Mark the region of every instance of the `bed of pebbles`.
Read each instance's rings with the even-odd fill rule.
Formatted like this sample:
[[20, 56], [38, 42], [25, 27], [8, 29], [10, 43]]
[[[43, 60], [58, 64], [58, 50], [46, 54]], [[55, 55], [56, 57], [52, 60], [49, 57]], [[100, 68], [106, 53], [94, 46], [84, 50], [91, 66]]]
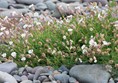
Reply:
[[17, 67], [17, 64], [13, 62], [4, 62], [6, 63], [1, 63], [0, 66], [0, 83], [113, 83], [117, 83], [118, 79], [116, 77], [115, 82], [114, 81], [109, 72], [107, 71], [111, 71], [111, 67], [107, 65], [107, 66], [95, 64], [91, 65], [84, 65], [86, 64], [76, 65], [74, 66], [70, 69], [69, 69], [65, 66], [63, 65], [59, 68], [56, 70], [50, 66], [38, 66], [33, 68], [31, 67], [25, 66], [27, 67]]
[[[108, 4], [108, 1], [106, 0], [0, 0], [0, 16], [7, 16], [11, 17], [9, 16], [14, 15], [17, 11], [17, 14], [23, 14], [23, 15], [27, 14], [31, 16], [34, 16], [34, 12], [36, 17], [38, 17], [42, 14], [51, 15], [51, 16], [59, 18], [60, 16], [65, 15], [70, 15], [75, 14], [76, 10], [78, 10], [82, 12], [82, 11], [86, 11], [88, 13], [86, 10], [87, 4], [87, 3], [92, 2], [102, 3], [100, 4], [102, 5], [101, 9], [104, 9], [104, 6]], [[118, 1], [118, 0], [115, 0], [117, 1]]]

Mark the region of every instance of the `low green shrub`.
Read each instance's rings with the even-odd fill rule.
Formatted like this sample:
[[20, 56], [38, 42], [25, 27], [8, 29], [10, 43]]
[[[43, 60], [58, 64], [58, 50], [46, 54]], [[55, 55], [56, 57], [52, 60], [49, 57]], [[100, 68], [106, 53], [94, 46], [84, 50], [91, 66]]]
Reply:
[[118, 11], [115, 11], [111, 13], [111, 9], [109, 8], [110, 9], [106, 12], [104, 11], [95, 13], [95, 11], [90, 10], [91, 14], [91, 15], [84, 15], [77, 14], [73, 16], [67, 16], [69, 17], [62, 19], [64, 20], [57, 20], [53, 19], [53, 21], [45, 23], [38, 23], [34, 21], [29, 17], [23, 17], [22, 20], [25, 24], [26, 23], [23, 27], [24, 28], [19, 28], [15, 25], [21, 22], [21, 19], [15, 20], [16, 22], [11, 23], [11, 19], [8, 23], [15, 26], [10, 26], [15, 28], [12, 29], [7, 29], [11, 32], [9, 33], [14, 33], [9, 38], [3, 37], [5, 36], [2, 37], [6, 43], [7, 44], [1, 44], [0, 47], [1, 59], [6, 61], [8, 60], [12, 60], [16, 62], [19, 66], [23, 66], [26, 65], [30, 66], [45, 65], [49, 65], [54, 67], [58, 67], [63, 64], [69, 67], [77, 63], [92, 63], [107, 64], [111, 64], [117, 68], [118, 58], [118, 24], [117, 19], [112, 16], [114, 13], [118, 13]]

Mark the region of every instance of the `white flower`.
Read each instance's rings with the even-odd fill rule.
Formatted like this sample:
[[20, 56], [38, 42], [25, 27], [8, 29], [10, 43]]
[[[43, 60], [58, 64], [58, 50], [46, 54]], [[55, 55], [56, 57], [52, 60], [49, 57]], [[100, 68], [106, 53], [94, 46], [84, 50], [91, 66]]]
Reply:
[[97, 60], [95, 58], [94, 63], [97, 63]]
[[81, 8], [82, 7], [78, 6], [74, 8], [80, 10]]
[[8, 16], [5, 16], [4, 21], [8, 19]]
[[70, 40], [71, 43], [73, 43], [73, 40]]
[[2, 32], [0, 32], [0, 36], [1, 36], [5, 33]]
[[63, 24], [63, 20], [58, 21], [60, 20], [56, 20], [57, 23], [62, 24]]
[[28, 27], [28, 24], [25, 24], [23, 27], [24, 29]]
[[70, 32], [72, 32], [74, 30], [70, 28], [70, 29], [67, 30]]
[[4, 59], [6, 57], [6, 53], [4, 53], [1, 55]]
[[79, 24], [85, 19], [81, 18], [78, 23]]
[[39, 13], [37, 12], [35, 12], [34, 15], [34, 17], [39, 17]]
[[16, 11], [14, 11], [11, 13], [12, 15], [13, 16], [17, 15]]
[[103, 40], [103, 45], [107, 45], [106, 46], [110, 45], [110, 42], [104, 41]]
[[94, 59], [94, 63], [97, 63], [97, 60], [95, 56], [92, 58]]
[[90, 31], [93, 31], [93, 28], [90, 28]]
[[19, 22], [20, 20], [20, 22], [23, 21], [23, 18], [20, 18]]
[[2, 31], [6, 29], [6, 27], [2, 27], [1, 30]]
[[26, 60], [26, 57], [22, 57], [21, 60], [24, 61]]
[[85, 54], [88, 52], [87, 49], [86, 45], [82, 45], [81, 50], [82, 48], [82, 53]]
[[105, 10], [102, 10], [102, 14], [105, 14], [103, 15], [107, 14]]
[[64, 41], [66, 38], [65, 34], [63, 37]]
[[24, 33], [20, 35], [22, 36], [21, 37], [23, 38], [27, 35]]
[[9, 41], [9, 45], [13, 45], [13, 42], [11, 41]]
[[8, 30], [4, 32], [6, 33], [4, 34], [9, 35], [9, 31]]
[[67, 19], [72, 19], [73, 15], [69, 15], [68, 17], [67, 15]]
[[88, 53], [87, 49], [83, 49], [82, 52], [84, 54]]
[[94, 38], [92, 34], [91, 37], [92, 38]]
[[79, 62], [82, 63], [82, 59], [80, 58], [79, 57]]
[[16, 58], [16, 54], [18, 54], [16, 52], [12, 52], [11, 55], [12, 57]]
[[66, 22], [69, 23], [70, 21], [70, 19], [66, 19]]
[[89, 42], [90, 46], [98, 47], [96, 46], [98, 46], [97, 43], [97, 41], [96, 43], [92, 37]]
[[56, 52], [56, 50], [54, 50], [53, 49], [52, 54], [55, 54]]
[[29, 52], [27, 53], [32, 54], [33, 53], [33, 49], [27, 51]]
[[98, 14], [98, 18], [101, 18], [102, 17], [100, 13]]
[[39, 25], [41, 25], [41, 22], [35, 21], [34, 20], [34, 24]]
[[81, 50], [82, 48], [82, 50], [86, 48], [86, 45], [82, 45]]
[[32, 5], [29, 5], [29, 9], [30, 8], [34, 7], [34, 4], [30, 4]]

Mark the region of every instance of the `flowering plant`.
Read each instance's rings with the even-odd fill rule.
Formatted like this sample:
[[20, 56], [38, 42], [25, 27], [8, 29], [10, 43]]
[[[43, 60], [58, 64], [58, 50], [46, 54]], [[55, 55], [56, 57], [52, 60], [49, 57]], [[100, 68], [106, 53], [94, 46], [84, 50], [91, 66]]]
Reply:
[[109, 12], [110, 9], [106, 11], [99, 12], [92, 9], [88, 9], [92, 14], [88, 16], [83, 14], [84, 15], [77, 14], [68, 18], [69, 17], [62, 19], [64, 20], [55, 19], [50, 17], [51, 21], [45, 21], [45, 19], [36, 19], [36, 21], [30, 17], [29, 16], [25, 17], [17, 18], [11, 18], [13, 19], [8, 18], [0, 19], [1, 24], [0, 25], [0, 39], [3, 41], [0, 41], [2, 43], [4, 43], [0, 45], [0, 54], [3, 59], [4, 57], [4, 61], [12, 60], [18, 63], [20, 66], [25, 65], [33, 66], [40, 65], [49, 65], [57, 67], [63, 64], [68, 65], [66, 66], [71, 66], [76, 63], [94, 63], [111, 64], [117, 67], [116, 64], [117, 66], [118, 60], [117, 62], [118, 56], [117, 58], [118, 52], [118, 25], [117, 18], [115, 18], [111, 15], [118, 13], [117, 11], [115, 11], [111, 13], [111, 11]]

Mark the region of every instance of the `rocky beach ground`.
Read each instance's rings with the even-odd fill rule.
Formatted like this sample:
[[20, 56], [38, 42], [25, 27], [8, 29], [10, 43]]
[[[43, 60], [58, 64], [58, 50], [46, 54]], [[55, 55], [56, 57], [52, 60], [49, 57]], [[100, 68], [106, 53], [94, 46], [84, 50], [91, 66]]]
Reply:
[[74, 66], [70, 69], [69, 69], [63, 65], [59, 68], [56, 70], [53, 68], [49, 66], [38, 66], [33, 68], [31, 67], [25, 66], [27, 67], [17, 67], [17, 64], [13, 62], [7, 62], [0, 64], [0, 83], [112, 83], [117, 83], [117, 79], [115, 79], [115, 82], [114, 81], [109, 72], [110, 70], [110, 66], [98, 65], [99, 64], [87, 65], [76, 65]]
[[[52, 16], [58, 18], [65, 15], [70, 15], [75, 14], [78, 10], [78, 12], [82, 12], [86, 11], [86, 14], [89, 14], [88, 10], [87, 12], [86, 9], [88, 6], [87, 4], [91, 2], [95, 2], [95, 1], [99, 4], [100, 2], [102, 6], [101, 7], [99, 10], [100, 11], [106, 8], [105, 5], [108, 5], [108, 1], [106, 0], [6, 0], [2, 1], [4, 0], [0, 0], [0, 16], [8, 16], [10, 17], [16, 14], [17, 12], [17, 14], [30, 15], [32, 17], [39, 17], [45, 14], [46, 15]], [[92, 7], [91, 5], [90, 7]]]
[[[107, 65], [98, 65], [100, 64], [86, 65], [87, 64], [76, 65], [69, 69], [65, 66], [62, 63], [62, 66], [56, 70], [50, 66], [40, 66], [40, 65], [33, 68], [34, 67], [25, 66], [27, 67], [18, 67], [16, 63], [12, 62], [5, 62], [0, 64], [0, 83], [117, 83], [118, 81], [118, 79], [112, 78], [111, 74], [109, 73], [111, 70], [111, 66]], [[73, 15], [76, 13], [81, 13], [86, 15], [90, 15], [89, 8], [94, 10], [94, 7], [88, 3], [93, 2], [97, 2], [97, 4], [102, 5], [98, 8], [95, 8], [99, 11], [107, 10], [108, 6], [108, 1], [106, 0], [0, 0], [0, 16], [2, 17], [17, 18], [23, 15], [23, 16], [27, 16], [27, 15], [33, 18], [39, 18], [45, 20], [46, 22], [51, 21], [50, 17], [59, 18], [62, 16]], [[115, 17], [118, 17], [118, 15], [115, 15]], [[21, 26], [23, 25], [18, 24]], [[117, 0], [115, 1], [118, 2]], [[33, 19], [36, 20], [38, 19]]]

